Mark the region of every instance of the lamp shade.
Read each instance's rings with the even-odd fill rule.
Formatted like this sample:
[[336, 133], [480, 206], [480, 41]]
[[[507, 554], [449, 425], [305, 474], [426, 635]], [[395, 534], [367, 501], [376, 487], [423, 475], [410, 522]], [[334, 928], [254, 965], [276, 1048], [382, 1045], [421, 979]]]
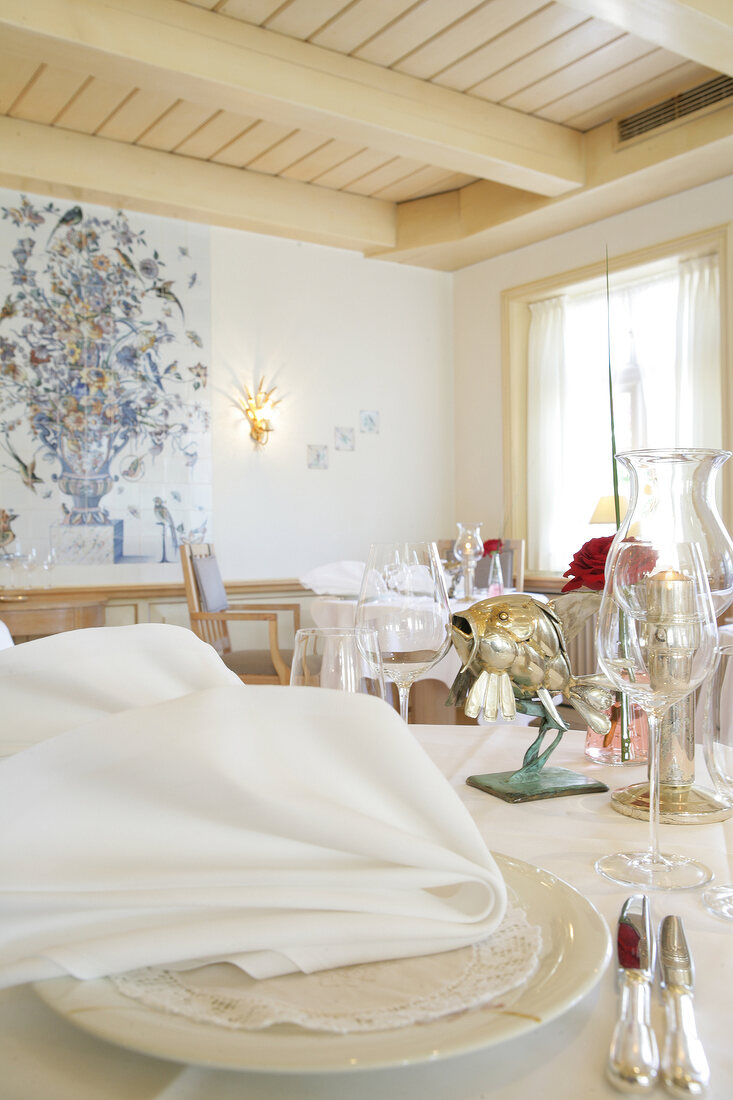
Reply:
[[[613, 495], [600, 497], [591, 516], [590, 523], [595, 524], [616, 524], [615, 508]], [[620, 520], [623, 520], [628, 506], [628, 498], [624, 497], [619, 497]]]

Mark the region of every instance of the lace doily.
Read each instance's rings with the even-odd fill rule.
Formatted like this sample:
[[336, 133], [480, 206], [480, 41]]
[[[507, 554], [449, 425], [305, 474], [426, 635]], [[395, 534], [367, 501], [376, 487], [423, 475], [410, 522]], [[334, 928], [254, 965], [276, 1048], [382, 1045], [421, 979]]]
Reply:
[[151, 1007], [231, 1029], [258, 1030], [276, 1024], [296, 1024], [307, 1029], [339, 1033], [388, 1029], [424, 1022], [491, 1002], [526, 981], [537, 967], [542, 945], [540, 928], [529, 924], [524, 911], [511, 907], [499, 928], [489, 937], [472, 946], [440, 954], [343, 967], [307, 975], [300, 973], [261, 980], [252, 979], [231, 964], [213, 964], [186, 971], [146, 968], [111, 977], [119, 992]]

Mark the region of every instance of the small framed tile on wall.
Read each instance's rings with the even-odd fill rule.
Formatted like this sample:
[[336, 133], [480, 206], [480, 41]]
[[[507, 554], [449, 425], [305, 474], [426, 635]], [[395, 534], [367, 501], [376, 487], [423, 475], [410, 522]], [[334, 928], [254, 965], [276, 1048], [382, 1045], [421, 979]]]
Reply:
[[335, 427], [334, 434], [335, 439], [334, 444], [335, 450], [346, 451], [353, 451], [355, 448], [355, 432], [353, 427]]
[[378, 411], [370, 410], [361, 410], [359, 415], [360, 429], [360, 433], [374, 434], [378, 434], [380, 430], [380, 415]]
[[311, 444], [307, 446], [307, 465], [309, 469], [327, 469], [329, 465], [328, 446], [324, 445], [315, 445]]

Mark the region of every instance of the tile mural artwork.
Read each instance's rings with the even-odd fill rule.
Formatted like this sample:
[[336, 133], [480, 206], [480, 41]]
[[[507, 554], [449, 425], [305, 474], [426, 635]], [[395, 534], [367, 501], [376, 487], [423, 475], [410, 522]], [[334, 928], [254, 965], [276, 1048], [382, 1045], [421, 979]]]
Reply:
[[378, 434], [380, 429], [380, 417], [378, 411], [368, 410], [362, 410], [360, 413], [360, 433]]
[[327, 469], [329, 465], [328, 454], [328, 446], [324, 445], [312, 445], [307, 445], [307, 466], [311, 469]]
[[80, 565], [178, 561], [179, 543], [210, 540], [212, 488], [210, 406], [208, 386], [209, 298], [207, 231], [201, 227], [84, 204], [61, 202], [1, 190], [0, 195], [0, 431], [0, 557], [32, 548], [43, 556], [53, 549], [57, 562]]
[[355, 435], [354, 428], [350, 427], [346, 428], [337, 426], [334, 430], [335, 439], [334, 444], [336, 450], [351, 451], [355, 450]]

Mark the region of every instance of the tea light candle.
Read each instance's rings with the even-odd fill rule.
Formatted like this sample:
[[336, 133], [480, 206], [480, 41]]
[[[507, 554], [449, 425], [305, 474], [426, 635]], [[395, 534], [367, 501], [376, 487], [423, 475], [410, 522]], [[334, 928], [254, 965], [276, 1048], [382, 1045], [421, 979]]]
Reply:
[[666, 570], [655, 574], [647, 578], [647, 618], [654, 622], [663, 623], [691, 615], [694, 611], [694, 584], [692, 579], [674, 570]]

